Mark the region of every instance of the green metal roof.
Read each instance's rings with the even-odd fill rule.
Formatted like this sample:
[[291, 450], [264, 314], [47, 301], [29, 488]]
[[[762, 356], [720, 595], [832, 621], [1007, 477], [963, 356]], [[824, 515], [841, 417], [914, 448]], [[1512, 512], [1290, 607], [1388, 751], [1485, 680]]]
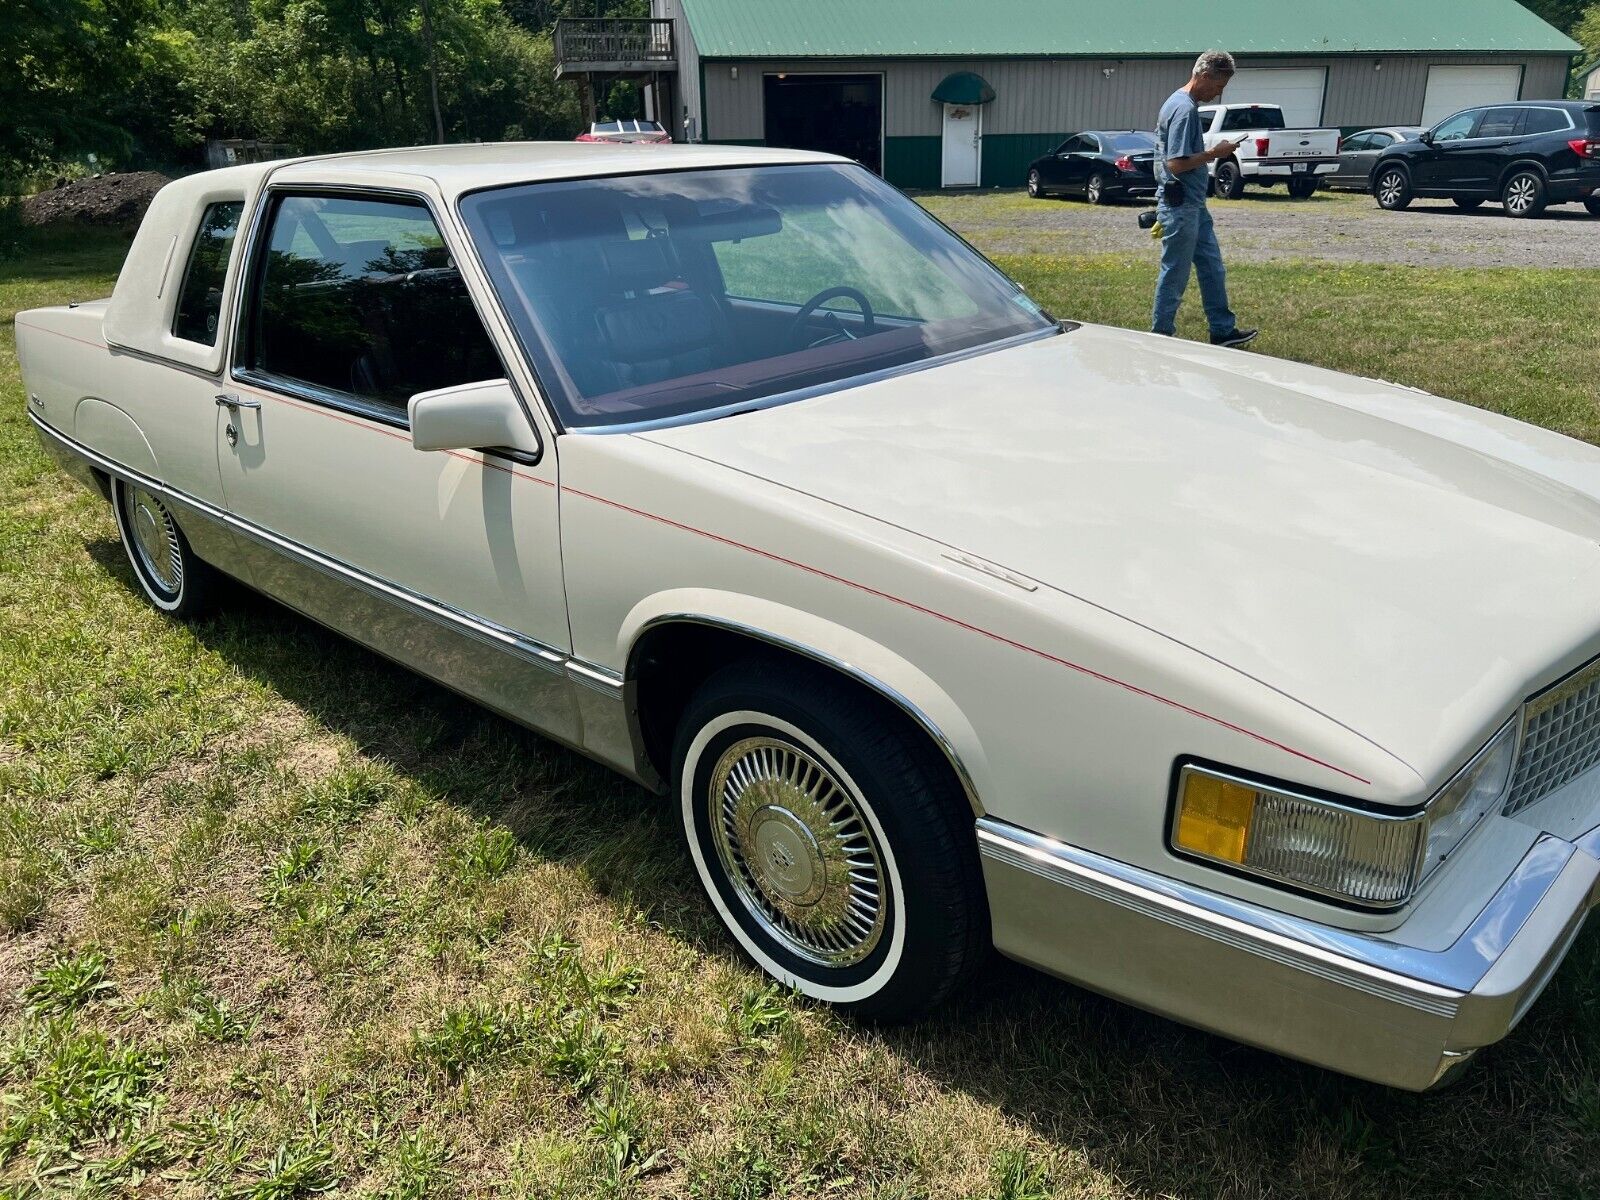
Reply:
[[1224, 0], [1220, 3], [1171, 0], [831, 0], [681, 0], [699, 53], [710, 58], [1097, 56], [1188, 56], [1215, 44], [1241, 54], [1523, 52], [1577, 54], [1581, 47], [1514, 0]]

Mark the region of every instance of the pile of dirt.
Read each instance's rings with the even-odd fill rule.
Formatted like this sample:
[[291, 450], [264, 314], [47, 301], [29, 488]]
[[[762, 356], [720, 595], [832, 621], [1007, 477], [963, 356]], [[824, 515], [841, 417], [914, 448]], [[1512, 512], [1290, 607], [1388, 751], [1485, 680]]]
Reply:
[[142, 217], [155, 194], [170, 179], [158, 171], [106, 173], [74, 181], [58, 180], [54, 187], [23, 199], [21, 205], [23, 221], [33, 226], [66, 222], [108, 226], [133, 225]]

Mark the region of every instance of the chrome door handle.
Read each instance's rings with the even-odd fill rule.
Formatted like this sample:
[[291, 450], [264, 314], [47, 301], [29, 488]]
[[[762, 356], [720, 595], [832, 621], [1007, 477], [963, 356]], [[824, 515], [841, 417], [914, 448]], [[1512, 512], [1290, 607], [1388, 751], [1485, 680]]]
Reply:
[[244, 399], [235, 394], [221, 393], [214, 397], [217, 406], [227, 408], [231, 410], [248, 409], [258, 409], [262, 406], [259, 401], [255, 400]]

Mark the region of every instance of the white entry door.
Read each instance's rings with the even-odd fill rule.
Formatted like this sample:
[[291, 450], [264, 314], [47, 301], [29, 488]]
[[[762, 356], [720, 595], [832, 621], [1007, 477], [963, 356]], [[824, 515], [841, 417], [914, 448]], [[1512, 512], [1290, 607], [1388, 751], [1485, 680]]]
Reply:
[[981, 143], [981, 107], [976, 105], [950, 104], [943, 105], [942, 157], [941, 186], [948, 188], [978, 186], [980, 177]]
[[1513, 101], [1519, 98], [1522, 80], [1522, 66], [1433, 66], [1429, 68], [1421, 124], [1430, 126], [1460, 110], [1483, 105]]
[[1238, 70], [1228, 85], [1224, 99], [1225, 103], [1260, 104], [1278, 104], [1281, 108], [1289, 128], [1315, 128], [1321, 126], [1326, 82], [1326, 68], [1249, 68]]

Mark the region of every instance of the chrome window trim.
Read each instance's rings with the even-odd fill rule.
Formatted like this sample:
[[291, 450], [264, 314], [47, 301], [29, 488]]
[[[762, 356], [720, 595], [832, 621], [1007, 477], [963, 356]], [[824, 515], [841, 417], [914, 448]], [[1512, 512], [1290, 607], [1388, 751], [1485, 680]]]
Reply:
[[977, 820], [980, 854], [1059, 884], [1135, 910], [1142, 914], [1335, 981], [1433, 1013], [1452, 1016], [1461, 997], [1473, 991], [1526, 924], [1579, 849], [1554, 835], [1542, 835], [1453, 943], [1437, 951], [1411, 946], [1393, 939], [1334, 927], [1220, 894], [1053, 839], [987, 816]]
[[[981, 817], [984, 811], [970, 773], [956, 748], [932, 718], [902, 692], [856, 665], [812, 646], [736, 620], [688, 612], [674, 612], [657, 615], [645, 622], [635, 635], [628, 653], [628, 665], [623, 678], [626, 687], [634, 687], [637, 676], [636, 654], [639, 644], [651, 629], [677, 623], [699, 625], [735, 633], [793, 652], [838, 672], [868, 688], [897, 707], [930, 737], [954, 771], [974, 814]], [[645, 744], [636, 703], [629, 705], [629, 718], [635, 742], [641, 747]]]

